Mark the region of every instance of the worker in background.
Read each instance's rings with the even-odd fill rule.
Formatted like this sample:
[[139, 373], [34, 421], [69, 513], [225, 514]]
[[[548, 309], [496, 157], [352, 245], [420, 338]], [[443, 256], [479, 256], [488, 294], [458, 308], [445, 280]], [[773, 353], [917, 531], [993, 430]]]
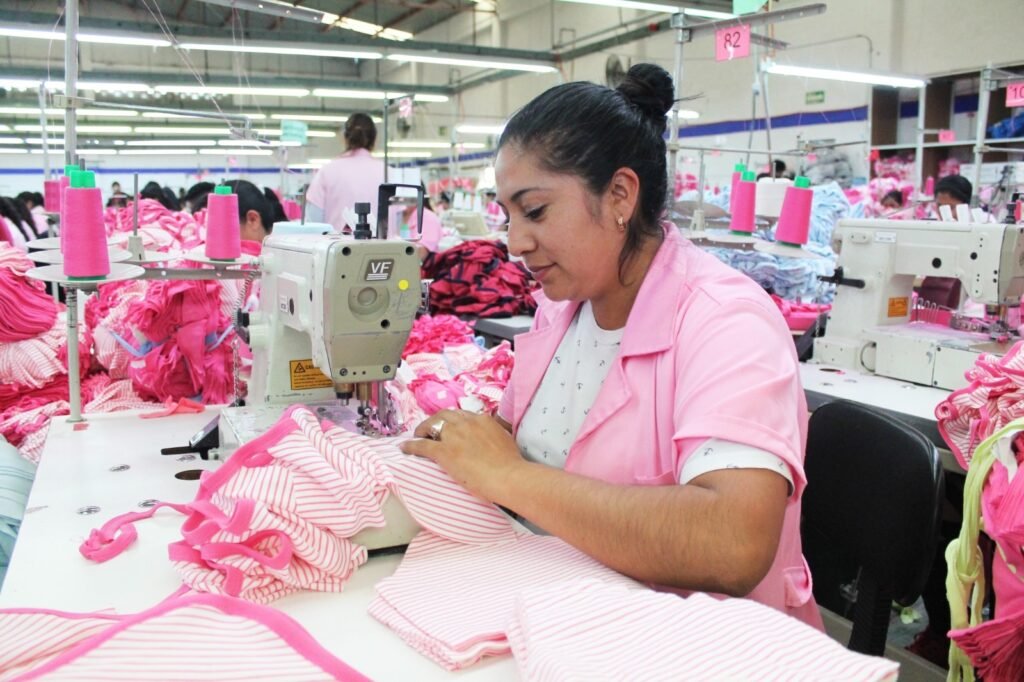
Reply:
[[214, 191], [215, 184], [211, 182], [202, 181], [195, 184], [186, 191], [182, 203], [181, 210], [191, 213], [195, 213], [197, 207], [202, 199], [204, 206], [206, 195]]
[[29, 210], [33, 219], [33, 226], [37, 237], [45, 237], [48, 235], [49, 223], [46, 213], [42, 194], [38, 192], [30, 192], [26, 191], [17, 195], [17, 199], [21, 201]]
[[504, 210], [496, 199], [497, 195], [495, 190], [489, 189], [485, 191], [485, 204], [484, 215], [487, 226], [492, 230], [496, 230], [504, 228], [507, 222]]
[[684, 240], [671, 223], [662, 222], [668, 199], [664, 132], [675, 95], [671, 76], [658, 65], [636, 64], [616, 90], [583, 81], [559, 85], [541, 94], [511, 118], [500, 138], [495, 167], [499, 199], [509, 217], [508, 246], [542, 285], [534, 330], [516, 338], [517, 360], [497, 418], [455, 410], [442, 410], [419, 425], [402, 450], [433, 460], [473, 493], [507, 509], [620, 572], [644, 583], [751, 598], [820, 628], [821, 622], [801, 549], [799, 527], [807, 412], [791, 335], [774, 302], [755, 282]]
[[904, 201], [902, 192], [898, 190], [892, 190], [883, 196], [880, 202], [881, 207], [888, 212], [894, 211], [903, 208], [903, 201]]
[[[442, 226], [440, 217], [433, 211], [429, 197], [424, 193], [424, 203], [422, 215], [422, 233], [417, 244], [417, 252], [421, 260], [430, 252], [436, 252], [442, 235]], [[421, 232], [419, 225], [415, 200], [404, 208], [402, 216], [403, 228], [403, 237], [410, 238]]]
[[[958, 278], [942, 277], [925, 277], [917, 292], [919, 300], [936, 304], [951, 309], [958, 309], [961, 303], [961, 283]], [[955, 216], [955, 206], [962, 204], [969, 204], [973, 191], [972, 183], [961, 175], [952, 175], [941, 178], [935, 185], [935, 197], [937, 206], [950, 206]]]
[[[261, 191], [257, 186], [247, 180], [234, 180], [226, 183], [238, 197], [241, 237], [243, 241], [260, 244], [272, 231], [274, 223], [287, 220], [283, 207], [274, 192], [268, 187]], [[209, 192], [197, 200], [195, 212], [206, 208]], [[250, 253], [256, 249], [249, 249]]]
[[355, 215], [354, 207], [357, 202], [371, 203], [371, 222], [375, 222], [379, 186], [384, 183], [385, 169], [383, 160], [374, 158], [371, 153], [375, 145], [377, 130], [370, 116], [363, 113], [356, 113], [349, 117], [342, 130], [346, 152], [321, 168], [313, 178], [306, 195], [306, 220], [312, 222], [327, 222], [338, 232], [347, 232], [351, 230]]

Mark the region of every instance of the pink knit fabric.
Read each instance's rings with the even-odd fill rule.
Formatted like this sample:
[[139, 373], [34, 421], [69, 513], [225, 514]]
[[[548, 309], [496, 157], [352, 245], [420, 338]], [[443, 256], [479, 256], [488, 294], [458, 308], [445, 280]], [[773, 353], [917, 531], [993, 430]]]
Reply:
[[876, 682], [895, 680], [900, 664], [886, 659], [851, 652], [821, 632], [770, 607], [745, 599], [718, 600], [700, 593], [686, 598], [608, 582], [580, 580], [525, 588], [516, 599], [507, 634], [523, 679], [532, 682], [561, 682], [565, 680], [642, 680], [650, 682], [684, 680], [762, 680]]
[[411, 646], [447, 669], [456, 670], [469, 666], [486, 656], [508, 654], [510, 647], [506, 634], [514, 615], [517, 595], [524, 590], [575, 579], [591, 579], [603, 582], [636, 586], [633, 581], [600, 564], [559, 539], [551, 536], [513, 535], [511, 540], [495, 544], [469, 544], [455, 542], [424, 531], [409, 546], [402, 563], [394, 574], [376, 584], [377, 597], [368, 610], [372, 616], [392, 629]]
[[[139, 232], [145, 249], [165, 253], [190, 250], [202, 244], [204, 230], [198, 218], [185, 212], [177, 212], [167, 209], [155, 200], [143, 199], [139, 202]], [[118, 237], [114, 244], [124, 247], [133, 228], [134, 208], [130, 202], [127, 207], [107, 208], [104, 214], [104, 221], [108, 236]]]
[[981, 353], [974, 366], [964, 374], [969, 383], [966, 387], [953, 392], [937, 406], [935, 412], [938, 430], [963, 468], [968, 468], [975, 446], [1013, 420], [1024, 416], [1024, 342], [1018, 342], [1002, 357]]
[[469, 325], [453, 315], [439, 315], [433, 316], [425, 315], [418, 318], [414, 323], [403, 353], [403, 357], [418, 353], [441, 353], [447, 346], [472, 343], [474, 338], [473, 330]]
[[328, 679], [358, 682], [369, 680], [322, 648], [299, 624], [279, 611], [227, 598], [208, 595], [187, 595], [173, 599], [132, 617], [107, 614], [79, 614], [37, 609], [7, 609], [0, 612], [0, 679], [31, 680], [127, 680], [160, 682], [173, 679], [216, 682], [228, 681], [319, 681]]
[[22, 251], [0, 242], [0, 344], [30, 339], [48, 330], [55, 322], [59, 306], [47, 292], [41, 282], [27, 278], [24, 273], [35, 266]]

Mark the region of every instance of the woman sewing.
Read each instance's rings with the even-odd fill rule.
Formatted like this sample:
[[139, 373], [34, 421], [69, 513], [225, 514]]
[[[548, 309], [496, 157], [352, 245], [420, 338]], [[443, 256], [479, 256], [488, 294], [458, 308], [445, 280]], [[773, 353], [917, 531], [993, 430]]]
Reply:
[[516, 338], [516, 365], [498, 418], [444, 410], [419, 425], [404, 451], [433, 459], [471, 491], [510, 510], [625, 575], [663, 587], [749, 597], [821, 627], [799, 537], [800, 498], [805, 482], [802, 467], [807, 415], [792, 339], [774, 303], [754, 282], [691, 245], [664, 218], [667, 190], [664, 133], [674, 94], [672, 79], [661, 67], [642, 63], [631, 68], [624, 83], [614, 90], [590, 83], [570, 83], [547, 90], [514, 115], [502, 134], [495, 166], [499, 199], [509, 217], [509, 252], [523, 259], [543, 288], [533, 330]]

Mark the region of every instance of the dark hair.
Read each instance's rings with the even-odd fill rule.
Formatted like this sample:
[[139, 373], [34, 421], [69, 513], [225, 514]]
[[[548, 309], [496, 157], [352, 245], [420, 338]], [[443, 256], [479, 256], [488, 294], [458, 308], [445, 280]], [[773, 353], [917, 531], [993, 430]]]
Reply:
[[187, 190], [184, 197], [184, 201], [194, 208], [198, 203], [200, 198], [201, 198], [213, 191], [215, 186], [213, 182], [207, 182], [203, 181], [195, 184]]
[[[233, 180], [223, 183], [232, 188], [233, 193], [238, 194], [239, 218], [241, 222], [245, 222], [248, 211], [254, 210], [259, 214], [263, 228], [268, 235], [271, 233], [275, 222], [287, 220], [283, 207], [272, 190], [268, 188], [261, 192], [257, 186], [246, 180]], [[195, 212], [207, 207], [208, 198], [210, 193], [205, 193], [196, 203], [193, 208]]]
[[346, 144], [346, 149], [363, 149], [372, 150], [376, 141], [377, 129], [370, 116], [364, 113], [355, 113], [348, 118], [343, 129], [343, 134]]
[[168, 201], [168, 197], [163, 188], [156, 181], [149, 181], [142, 189], [139, 194], [142, 199], [150, 199], [158, 202], [169, 210], [178, 210], [176, 207], [176, 200], [172, 203]]
[[180, 211], [181, 209], [180, 201], [174, 191], [169, 187], [164, 186], [161, 189], [164, 199], [164, 205], [169, 209], [173, 211]]
[[902, 207], [904, 202], [903, 193], [899, 190], [892, 190], [883, 196], [880, 203], [884, 203], [886, 200], [891, 199], [895, 201], [898, 205], [898, 206]]
[[641, 184], [637, 210], [629, 219], [625, 243], [619, 257], [619, 276], [646, 239], [660, 239], [663, 233], [659, 223], [666, 207], [667, 196], [666, 145], [663, 137], [667, 123], [666, 115], [675, 101], [672, 77], [661, 67], [651, 64], [637, 64], [630, 68], [624, 80], [615, 90], [589, 82], [574, 82], [553, 87], [532, 100], [509, 120], [499, 140], [498, 149], [506, 145], [514, 145], [534, 153], [544, 167], [553, 172], [572, 174], [582, 179], [591, 193], [598, 195], [606, 190], [615, 172], [627, 166], [636, 173]]
[[8, 219], [23, 236], [27, 242], [35, 238], [34, 231], [31, 227], [34, 221], [24, 204], [8, 197], [0, 197], [0, 216]]
[[962, 176], [958, 175], [950, 175], [942, 178], [935, 184], [935, 195], [942, 193], [948, 194], [953, 198], [962, 203], [966, 204], [970, 202], [973, 192], [973, 187], [971, 182]]
[[755, 180], [759, 181], [763, 178], [768, 178], [772, 177], [770, 173], [766, 172], [762, 172], [762, 173], [757, 174]]
[[775, 177], [781, 177], [782, 175], [787, 169], [786, 163], [781, 159], [773, 159], [773, 165], [774, 173]]
[[452, 202], [452, 196], [450, 192], [446, 191], [442, 191], [439, 197], [439, 202], [444, 202], [450, 205]]
[[34, 209], [35, 206], [44, 207], [44, 199], [41, 193], [37, 192], [23, 191], [17, 195], [16, 199], [27, 205], [28, 203], [32, 203]]

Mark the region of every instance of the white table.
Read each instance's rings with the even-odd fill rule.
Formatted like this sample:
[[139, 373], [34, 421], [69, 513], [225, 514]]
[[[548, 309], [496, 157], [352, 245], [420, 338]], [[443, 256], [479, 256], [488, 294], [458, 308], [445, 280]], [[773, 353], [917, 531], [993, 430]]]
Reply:
[[[97, 565], [81, 557], [77, 548], [91, 530], [124, 511], [140, 511], [140, 502], [151, 499], [173, 502], [191, 502], [199, 482], [175, 479], [175, 474], [188, 469], [214, 469], [219, 463], [160, 456], [160, 448], [182, 444], [217, 414], [215, 409], [199, 415], [180, 415], [152, 420], [140, 420], [137, 411], [93, 416], [77, 428], [60, 417], [53, 422], [0, 599], [0, 607], [37, 607], [82, 612], [113, 607], [118, 613], [130, 613], [150, 608], [182, 585], [167, 557], [166, 546], [181, 537], [178, 529], [184, 517], [170, 510], [159, 510], [154, 518], [137, 523], [139, 538], [133, 546], [107, 563]], [[459, 674], [449, 673], [414, 650], [366, 613], [376, 581], [392, 574], [401, 559], [400, 555], [376, 556], [358, 570], [342, 594], [302, 593], [280, 599], [271, 605], [297, 620], [329, 651], [374, 680], [445, 680], [455, 678], [478, 681], [519, 679], [512, 658], [488, 659]], [[81, 515], [77, 511], [93, 505], [101, 510], [93, 515]], [[128, 470], [110, 470], [128, 464]]]
[[534, 319], [533, 315], [518, 315], [505, 318], [481, 318], [473, 322], [474, 331], [478, 334], [495, 339], [499, 342], [505, 340], [512, 342], [515, 336], [530, 331]]
[[948, 470], [963, 474], [963, 470], [952, 456], [938, 431], [934, 412], [937, 405], [950, 395], [950, 391], [918, 385], [890, 378], [845, 369], [841, 370], [824, 365], [800, 363], [800, 375], [810, 411], [835, 400], [845, 399], [875, 408], [915, 428], [927, 437], [938, 447], [943, 458], [943, 465]]

